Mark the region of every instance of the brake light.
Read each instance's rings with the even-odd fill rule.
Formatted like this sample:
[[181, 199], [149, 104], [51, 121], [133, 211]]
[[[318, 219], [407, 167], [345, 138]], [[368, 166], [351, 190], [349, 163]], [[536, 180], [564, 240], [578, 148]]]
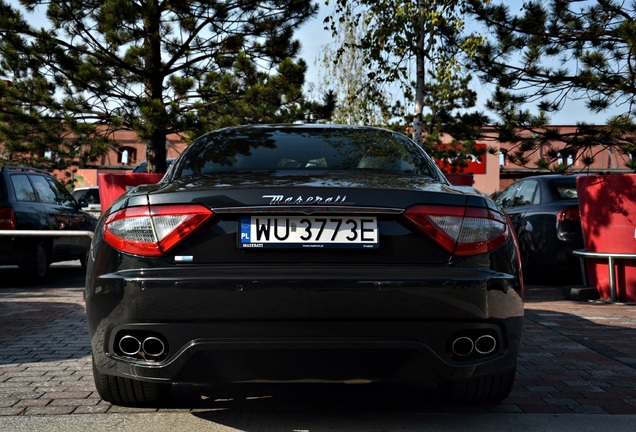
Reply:
[[12, 208], [2, 208], [0, 211], [0, 230], [12, 230], [16, 229], [15, 213]]
[[557, 217], [557, 222], [570, 221], [580, 221], [581, 217], [580, 216], [580, 210], [579, 206], [572, 206], [564, 209], [558, 212]]
[[502, 245], [511, 234], [505, 216], [486, 208], [440, 206], [430, 205], [417, 205], [406, 210], [404, 215], [423, 232], [449, 252], [458, 256], [467, 256], [476, 255], [492, 251]]
[[104, 224], [104, 238], [112, 247], [127, 253], [145, 256], [160, 256], [196, 230], [199, 226], [214, 215], [212, 211], [202, 205], [169, 205], [165, 206], [149, 206], [133, 207], [117, 211], [107, 217]]

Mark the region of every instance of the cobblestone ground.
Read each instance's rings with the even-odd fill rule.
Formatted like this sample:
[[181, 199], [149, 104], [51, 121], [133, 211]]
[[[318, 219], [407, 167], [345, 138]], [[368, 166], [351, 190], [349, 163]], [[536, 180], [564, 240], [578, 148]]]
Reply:
[[101, 400], [95, 390], [91, 372], [90, 351], [82, 293], [83, 276], [77, 267], [65, 269], [70, 275], [51, 287], [35, 288], [25, 284], [11, 284], [5, 289], [2, 284], [6, 277], [15, 277], [13, 273], [0, 272], [0, 416], [181, 411], [230, 412], [387, 411], [547, 413], [616, 414], [636, 414], [636, 305], [565, 300], [559, 287], [528, 286], [526, 293], [526, 318], [516, 382], [512, 394], [501, 403], [489, 405], [460, 405], [440, 403], [433, 389], [416, 389], [383, 385], [355, 386], [333, 385], [264, 385], [234, 386], [216, 389], [175, 388], [169, 401], [161, 408], [145, 409], [116, 407]]

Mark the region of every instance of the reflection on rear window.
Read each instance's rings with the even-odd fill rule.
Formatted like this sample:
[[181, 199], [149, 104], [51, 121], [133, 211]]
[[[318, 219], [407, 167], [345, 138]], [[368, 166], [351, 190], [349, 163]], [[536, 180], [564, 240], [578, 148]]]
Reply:
[[576, 181], [575, 177], [571, 177], [563, 179], [554, 181], [554, 186], [558, 193], [559, 199], [578, 199], [578, 193], [576, 187]]
[[83, 189], [79, 190], [75, 190], [71, 193], [76, 200], [84, 199], [90, 204], [99, 204], [100, 202], [99, 191], [96, 189]]
[[221, 131], [203, 137], [190, 146], [180, 167], [182, 176], [222, 172], [286, 170], [375, 170], [402, 174], [431, 175], [430, 168], [418, 147], [405, 137], [385, 130], [363, 129], [354, 128], [348, 129], [310, 128], [295, 127], [281, 128], [259, 128]]

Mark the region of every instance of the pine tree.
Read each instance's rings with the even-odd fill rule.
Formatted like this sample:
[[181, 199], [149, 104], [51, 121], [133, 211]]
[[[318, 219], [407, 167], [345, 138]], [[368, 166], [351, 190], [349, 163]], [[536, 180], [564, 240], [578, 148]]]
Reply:
[[[581, 160], [585, 166], [591, 165], [597, 152], [612, 147], [632, 157], [627, 166], [636, 171], [635, 109], [636, 91], [636, 4], [617, 0], [578, 1], [574, 0], [524, 1], [519, 13], [514, 13], [511, 3], [485, 4], [480, 1], [470, 1], [470, 14], [486, 26], [491, 38], [479, 47], [472, 66], [483, 81], [497, 86], [486, 105], [499, 116], [496, 125], [500, 141], [514, 144], [507, 156], [511, 162], [524, 166], [530, 163], [531, 155], [540, 151], [553, 140], [565, 142], [565, 149], [543, 151], [537, 167], [564, 173], [569, 167], [566, 156], [572, 161]], [[622, 114], [610, 117], [605, 125], [594, 125], [582, 120], [577, 123], [577, 130], [566, 134], [560, 133], [559, 128], [550, 126], [550, 115], [568, 107], [568, 103], [574, 100], [583, 101], [591, 113], [598, 114], [610, 108], [624, 109]]]
[[[134, 130], [147, 145], [148, 172], [163, 172], [166, 168], [166, 134], [177, 132], [188, 138], [209, 128], [241, 122], [260, 122], [272, 119], [295, 119], [311, 105], [304, 101], [300, 92], [304, 79], [305, 63], [292, 61], [299, 51], [299, 42], [293, 39], [293, 32], [316, 12], [318, 6], [307, 0], [218, 1], [200, 0], [20, 0], [28, 13], [45, 8], [49, 26], [35, 29], [20, 11], [0, 1], [0, 64], [2, 107], [0, 111], [0, 140], [4, 143], [5, 154], [40, 154], [47, 148], [57, 154], [57, 167], [69, 163], [67, 157], [79, 157], [81, 161], [91, 160], [108, 149], [108, 137], [98, 133], [97, 128]], [[86, 142], [93, 144], [84, 154], [77, 154]]]

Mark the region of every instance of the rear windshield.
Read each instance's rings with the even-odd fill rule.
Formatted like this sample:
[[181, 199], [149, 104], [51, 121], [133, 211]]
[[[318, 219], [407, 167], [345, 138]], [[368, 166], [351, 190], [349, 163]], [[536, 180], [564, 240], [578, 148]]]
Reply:
[[403, 174], [422, 175], [432, 176], [431, 167], [426, 155], [414, 143], [403, 136], [386, 130], [365, 128], [305, 128], [304, 127], [263, 127], [228, 129], [206, 135], [193, 143], [185, 153], [176, 171], [182, 176], [223, 172], [252, 171], [297, 170], [374, 170]]
[[77, 200], [84, 199], [90, 204], [99, 204], [100, 202], [99, 190], [91, 188], [92, 189], [77, 189], [72, 191], [73, 197]]
[[578, 199], [578, 194], [576, 186], [576, 177], [563, 177], [565, 178], [554, 180], [553, 182], [553, 186], [555, 189], [559, 198], [563, 200], [572, 199]]

